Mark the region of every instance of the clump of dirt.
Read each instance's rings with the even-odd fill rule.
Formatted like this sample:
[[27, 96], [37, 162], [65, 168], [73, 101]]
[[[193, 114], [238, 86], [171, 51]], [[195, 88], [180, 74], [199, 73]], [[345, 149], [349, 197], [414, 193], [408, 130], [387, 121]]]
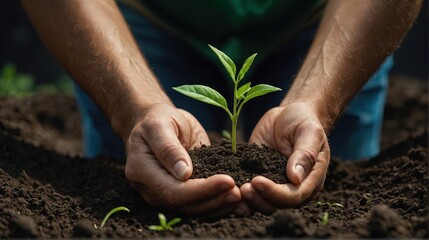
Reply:
[[193, 164], [194, 169], [192, 177], [195, 178], [206, 178], [213, 175], [213, 173], [230, 175], [235, 181], [238, 187], [247, 182], [250, 182], [252, 178], [259, 175], [268, 177], [275, 182], [281, 184], [289, 182], [285, 173], [287, 158], [273, 149], [267, 146], [260, 147], [256, 144], [238, 143], [236, 154], [232, 153], [230, 141], [223, 140], [220, 144], [217, 145], [207, 146], [189, 151]]

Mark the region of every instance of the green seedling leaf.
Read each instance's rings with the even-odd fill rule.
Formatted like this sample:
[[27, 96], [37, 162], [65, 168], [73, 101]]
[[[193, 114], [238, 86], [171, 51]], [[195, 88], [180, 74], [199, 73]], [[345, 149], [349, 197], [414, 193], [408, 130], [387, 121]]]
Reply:
[[182, 221], [182, 219], [180, 218], [175, 218], [171, 220], [167, 223], [167, 221], [165, 215], [161, 213], [158, 214], [158, 220], [159, 218], [160, 225], [152, 225], [148, 227], [150, 231], [151, 230], [158, 231], [173, 230], [173, 228], [172, 226]]
[[17, 67], [13, 64], [7, 64], [5, 65], [4, 65], [0, 74], [2, 79], [13, 79], [17, 71], [16, 68]]
[[117, 207], [109, 211], [109, 213], [105, 216], [100, 225], [100, 229], [102, 229], [105, 224], [112, 214], [113, 214], [119, 211], [125, 211], [129, 212], [131, 211], [127, 208], [122, 206], [118, 207]]
[[215, 90], [203, 85], [185, 85], [177, 87], [173, 87], [173, 89], [187, 96], [212, 105], [220, 107], [227, 112], [231, 120], [231, 132], [230, 136], [232, 153], [236, 154], [237, 126], [240, 112], [244, 104], [248, 101], [256, 97], [264, 95], [271, 92], [280, 91], [282, 89], [266, 84], [261, 84], [251, 87], [251, 83], [249, 82], [239, 87], [239, 82], [242, 80], [252, 64], [257, 54], [256, 53], [247, 58], [239, 72], [239, 73], [236, 79], [236, 67], [233, 61], [224, 53], [213, 46], [208, 45], [217, 56], [233, 80], [233, 92], [234, 100], [232, 106], [232, 110], [230, 111], [227, 105], [225, 98]]
[[227, 139], [231, 139], [231, 135], [229, 131], [225, 130], [222, 130], [221, 134], [222, 136], [223, 137]]
[[149, 230], [158, 231], [164, 231], [165, 230], [164, 227], [163, 227], [159, 225], [151, 225], [150, 227], [149, 225]]
[[246, 98], [245, 96], [244, 102], [246, 102], [254, 98], [265, 95], [266, 94], [277, 91], [281, 91], [281, 89], [267, 84], [258, 84], [250, 89], [247, 93]]
[[212, 51], [216, 54], [223, 65], [231, 77], [234, 82], [237, 80], [235, 80], [236, 72], [236, 67], [234, 63], [226, 54], [214, 47], [209, 44], [208, 46], [210, 47]]
[[237, 82], [240, 82], [244, 77], [247, 72], [252, 64], [257, 54], [257, 52], [246, 59], [242, 67], [239, 72], [237, 79]]
[[342, 204], [338, 203], [333, 203], [329, 206], [335, 208], [344, 208], [344, 206]]
[[18, 90], [22, 92], [27, 92], [31, 91], [34, 87], [35, 83], [34, 80], [31, 75], [27, 74], [16, 74], [15, 83], [17, 91]]
[[167, 226], [167, 224], [165, 215], [161, 213], [159, 213], [158, 216], [160, 224], [160, 226], [164, 227], [165, 229]]
[[187, 96], [206, 103], [209, 104], [220, 107], [226, 111], [230, 114], [230, 112], [228, 108], [227, 103], [225, 99], [220, 93], [213, 89], [207, 86], [201, 85], [184, 85], [177, 87], [173, 87], [173, 89]]
[[245, 84], [238, 89], [236, 94], [237, 99], [242, 99], [246, 96], [244, 95], [251, 90], [251, 85], [250, 87], [251, 83], [249, 82]]
[[172, 227], [172, 226], [182, 221], [182, 219], [180, 218], [175, 218], [173, 219], [167, 223], [167, 227], [168, 225], [171, 229]]

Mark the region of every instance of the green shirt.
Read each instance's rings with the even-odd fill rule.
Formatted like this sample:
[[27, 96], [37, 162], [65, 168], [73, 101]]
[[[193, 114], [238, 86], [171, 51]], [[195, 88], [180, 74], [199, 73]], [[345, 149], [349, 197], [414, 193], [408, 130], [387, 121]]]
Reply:
[[223, 51], [239, 64], [256, 51], [260, 60], [293, 37], [318, 19], [325, 4], [325, 0], [134, 0], [139, 2], [139, 9], [150, 19], [178, 37], [184, 40], [211, 60], [217, 61], [207, 44], [213, 45]]

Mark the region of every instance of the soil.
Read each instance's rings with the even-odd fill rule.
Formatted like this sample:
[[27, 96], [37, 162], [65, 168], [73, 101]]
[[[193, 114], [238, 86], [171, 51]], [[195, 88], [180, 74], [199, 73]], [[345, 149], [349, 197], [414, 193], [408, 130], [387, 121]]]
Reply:
[[193, 166], [194, 168], [192, 178], [206, 178], [213, 175], [214, 173], [231, 175], [230, 176], [234, 179], [237, 186], [240, 186], [247, 182], [251, 182], [252, 178], [259, 175], [268, 177], [275, 182], [281, 184], [289, 182], [285, 173], [287, 158], [273, 149], [267, 146], [259, 147], [255, 144], [241, 143], [237, 143], [237, 150], [236, 154], [233, 154], [231, 148], [231, 143], [232, 142], [220, 139], [219, 144], [214, 144], [210, 146], [203, 146], [202, 148], [191, 150], [189, 153], [193, 162]]
[[[428, 238], [429, 213], [428, 208], [429, 194], [427, 114], [428, 92], [427, 83], [411, 79], [399, 78], [392, 80], [386, 105], [382, 142], [382, 152], [374, 159], [350, 162], [332, 158], [324, 189], [316, 199], [297, 208], [279, 210], [267, 216], [256, 211], [247, 217], [228, 216], [221, 218], [191, 217], [166, 209], [149, 207], [128, 183], [124, 175], [124, 159], [98, 158], [89, 160], [82, 157], [78, 113], [72, 97], [53, 95], [39, 95], [23, 99], [0, 97], [0, 190], [0, 238], [36, 237], [41, 238], [72, 238], [76, 237], [107, 238], [157, 238], [166, 237], [189, 238], [245, 238], [299, 237], [372, 238], [379, 237]], [[159, 223], [156, 215], [160, 212], [165, 213], [168, 220], [179, 216], [184, 220], [169, 232], [148, 231], [148, 226]], [[113, 215], [102, 230], [95, 228], [109, 210], [118, 206], [127, 206], [132, 212], [120, 212]], [[339, 208], [316, 205], [319, 201], [323, 203], [341, 203], [345, 208]], [[253, 148], [256, 146], [239, 144], [239, 148]], [[329, 217], [326, 225], [321, 221], [324, 215]], [[253, 176], [241, 176], [244, 183]], [[225, 143], [220, 144], [220, 149], [228, 148]], [[254, 170], [262, 165], [256, 163]], [[264, 154], [269, 153], [269, 149], [264, 149]], [[284, 167], [276, 165], [277, 170]], [[258, 158], [255, 153], [250, 156]], [[219, 171], [217, 164], [215, 172]], [[216, 165], [218, 160], [213, 158]]]

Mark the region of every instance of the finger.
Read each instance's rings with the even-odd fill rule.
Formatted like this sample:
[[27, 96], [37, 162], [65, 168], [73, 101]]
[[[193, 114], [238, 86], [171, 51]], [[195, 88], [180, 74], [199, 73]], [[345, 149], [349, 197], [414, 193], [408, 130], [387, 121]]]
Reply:
[[[222, 193], [213, 198], [208, 198], [210, 199], [194, 204], [186, 205], [180, 208], [180, 211], [190, 214], [201, 215], [210, 213], [223, 214], [228, 214], [234, 211], [238, 204], [241, 200], [240, 190], [235, 186], [234, 188], [228, 191]], [[187, 181], [192, 181], [191, 179]]]
[[[318, 161], [319, 153], [324, 154], [329, 154], [324, 147], [325, 143], [327, 146], [326, 135], [321, 127], [308, 127], [302, 129], [297, 132], [296, 137], [294, 144], [293, 151], [288, 160], [286, 171], [288, 178], [292, 183], [297, 184], [301, 183], [304, 178], [310, 171], [316, 163]], [[323, 160], [327, 157], [322, 155], [319, 159]], [[321, 153], [322, 148], [324, 152]]]
[[305, 201], [310, 198], [313, 193], [317, 187], [323, 184], [325, 177], [326, 169], [323, 164], [316, 164], [306, 178], [298, 185], [296, 185], [291, 183], [287, 184], [278, 184], [264, 177], [260, 176], [254, 178], [251, 183], [253, 187], [257, 190], [261, 197], [275, 206], [280, 208], [297, 206], [302, 204]]
[[[191, 139], [187, 141], [184, 139], [181, 140], [182, 144], [184, 142], [190, 142], [187, 146], [188, 149], [192, 149], [200, 147], [203, 145], [207, 146], [211, 145], [210, 140], [207, 133], [204, 129], [203, 127], [197, 119], [187, 111], [180, 109], [178, 109], [188, 121], [189, 125], [192, 129], [192, 134], [189, 134]], [[180, 132], [179, 131], [179, 136], [185, 136], [185, 134], [180, 134]]]
[[241, 186], [240, 191], [243, 199], [253, 210], [261, 212], [267, 214], [274, 212], [276, 208], [270, 203], [264, 199], [260, 196], [256, 189], [254, 189], [251, 183], [246, 183]]
[[272, 127], [278, 114], [282, 111], [282, 108], [277, 107], [271, 109], [263, 115], [263, 116], [256, 125], [249, 139], [249, 143], [254, 143], [260, 146], [264, 145], [271, 146], [275, 146], [275, 141], [274, 143], [275, 136], [275, 132], [273, 131], [273, 127]]
[[[181, 135], [190, 135], [190, 133], [186, 127], [181, 127], [176, 125], [173, 120], [169, 121], [155, 118], [150, 118], [145, 120], [144, 125], [143, 137], [149, 146], [151, 151], [163, 166], [169, 172], [178, 179], [183, 180], [188, 179], [192, 173], [192, 163], [189, 155], [187, 151], [179, 140], [179, 128], [183, 129]], [[181, 114], [177, 114], [178, 121], [176, 122], [187, 121]]]
[[164, 168], [151, 152], [151, 151], [143, 139], [139, 141], [130, 141], [127, 147], [127, 152], [132, 154], [127, 155], [127, 162], [125, 172], [127, 178], [131, 183], [144, 184], [146, 188], [152, 190], [153, 195], [160, 196], [162, 204], [178, 205], [185, 204], [190, 204], [206, 200], [226, 191], [233, 189], [235, 185], [235, 181], [228, 175], [215, 175], [205, 179], [194, 179], [187, 181], [182, 181], [175, 178]]
[[[207, 208], [207, 211], [213, 211], [218, 205], [225, 204], [237, 203], [241, 198], [239, 191], [232, 191], [235, 186], [235, 182], [230, 176], [224, 175], [215, 175], [205, 179], [191, 179], [184, 181], [173, 179], [173, 181], [159, 181], [153, 184], [149, 183], [149, 188], [154, 189], [160, 189], [157, 193], [168, 206], [179, 207], [189, 205], [193, 205], [208, 201], [207, 205], [204, 205], [194, 211], [203, 212], [203, 208]], [[218, 196], [223, 194], [227, 194], [223, 197], [217, 198]], [[166, 173], [166, 178], [170, 174]]]

